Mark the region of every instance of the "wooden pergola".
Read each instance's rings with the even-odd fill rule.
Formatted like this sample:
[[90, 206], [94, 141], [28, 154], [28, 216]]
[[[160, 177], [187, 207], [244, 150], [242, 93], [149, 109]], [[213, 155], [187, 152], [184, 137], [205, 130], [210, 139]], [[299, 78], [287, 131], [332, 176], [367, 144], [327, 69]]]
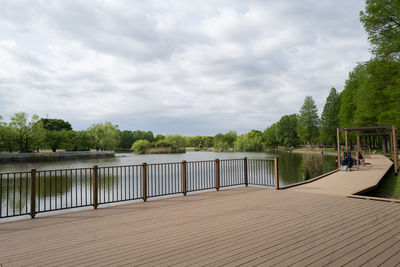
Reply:
[[[345, 133], [345, 150], [348, 154], [348, 133], [353, 131], [360, 132], [367, 132], [362, 134], [358, 133], [357, 136], [357, 149], [356, 153], [357, 159], [357, 169], [359, 169], [359, 153], [361, 152], [360, 145], [360, 136], [390, 136], [389, 141], [390, 139], [390, 152], [394, 165], [395, 174], [397, 175], [399, 167], [398, 164], [397, 140], [396, 135], [396, 129], [394, 125], [392, 126], [377, 126], [355, 127], [337, 128], [337, 142], [338, 164], [339, 169], [341, 163], [340, 138], [340, 133], [344, 131]], [[381, 132], [370, 132], [372, 131], [383, 131]]]

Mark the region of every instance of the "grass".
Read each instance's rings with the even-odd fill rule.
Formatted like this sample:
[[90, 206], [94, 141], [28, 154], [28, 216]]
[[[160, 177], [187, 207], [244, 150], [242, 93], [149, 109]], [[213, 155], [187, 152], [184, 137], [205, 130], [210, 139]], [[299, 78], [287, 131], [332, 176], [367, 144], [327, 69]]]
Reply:
[[[377, 188], [376, 188], [372, 191], [371, 191], [369, 195], [386, 198], [399, 199], [400, 201], [400, 175], [399, 173], [396, 177], [393, 171], [391, 174], [384, 178]], [[400, 160], [399, 163], [400, 165]]]

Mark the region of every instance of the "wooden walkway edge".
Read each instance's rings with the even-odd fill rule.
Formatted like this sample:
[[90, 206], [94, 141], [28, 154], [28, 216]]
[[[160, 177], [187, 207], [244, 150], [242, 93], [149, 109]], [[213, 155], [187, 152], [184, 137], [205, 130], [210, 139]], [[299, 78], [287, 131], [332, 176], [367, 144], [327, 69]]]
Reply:
[[393, 165], [393, 163], [383, 155], [373, 155], [371, 158], [366, 160], [366, 166], [360, 166], [359, 170], [353, 167], [353, 170], [348, 172], [339, 171], [311, 183], [304, 184], [287, 189], [295, 191], [330, 195], [345, 196], [351, 196], [369, 189], [375, 187], [385, 175]]

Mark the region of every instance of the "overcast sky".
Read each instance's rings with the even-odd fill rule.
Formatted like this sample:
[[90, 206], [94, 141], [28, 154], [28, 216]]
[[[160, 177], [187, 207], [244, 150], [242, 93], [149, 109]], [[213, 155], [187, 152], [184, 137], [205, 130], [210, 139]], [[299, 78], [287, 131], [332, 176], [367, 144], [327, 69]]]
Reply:
[[298, 112], [306, 95], [312, 95], [321, 113], [331, 86], [342, 91], [348, 74], [356, 64], [369, 58], [367, 37], [359, 20], [359, 13], [364, 7], [364, 2], [357, 0], [278, 0], [241, 1], [229, 0], [198, 0], [123, 1], [109, 0], [93, 1], [71, 0], [60, 1], [0, 0], [0, 114], [6, 122], [16, 112], [24, 112], [50, 118], [60, 118], [70, 122], [75, 130], [85, 129], [93, 123], [110, 121], [123, 130], [151, 130], [155, 133], [191, 135], [210, 135], [231, 130], [243, 133], [253, 129], [263, 130], [284, 115]]

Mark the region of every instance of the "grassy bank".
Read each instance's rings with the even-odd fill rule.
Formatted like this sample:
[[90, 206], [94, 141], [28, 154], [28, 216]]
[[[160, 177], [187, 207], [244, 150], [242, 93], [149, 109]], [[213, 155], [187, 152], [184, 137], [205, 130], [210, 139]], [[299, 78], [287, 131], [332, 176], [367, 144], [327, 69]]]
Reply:
[[[394, 172], [392, 172], [392, 173], [385, 177], [383, 179], [379, 185], [378, 186], [378, 187], [371, 191], [368, 195], [385, 198], [399, 199], [400, 201], [400, 176], [395, 176]], [[400, 165], [400, 160], [399, 163]]]

